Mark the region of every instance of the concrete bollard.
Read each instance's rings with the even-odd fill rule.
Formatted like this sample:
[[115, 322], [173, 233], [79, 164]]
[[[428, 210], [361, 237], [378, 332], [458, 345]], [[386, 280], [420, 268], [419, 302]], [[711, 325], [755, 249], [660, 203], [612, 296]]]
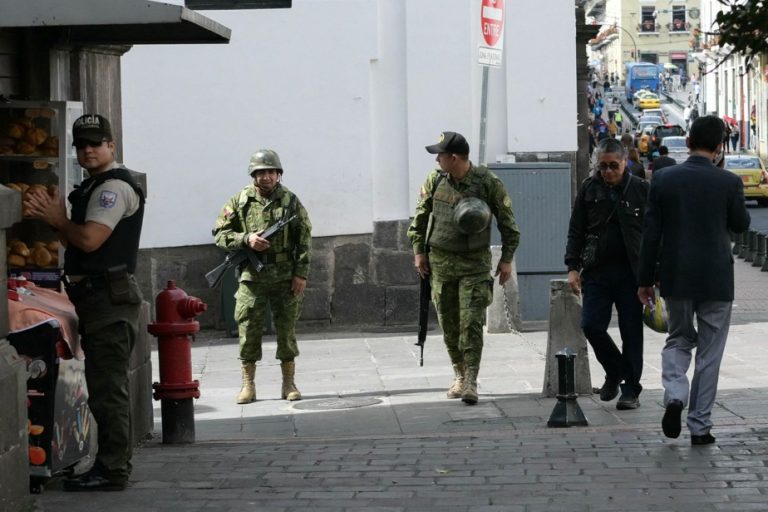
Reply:
[[577, 396], [575, 392], [575, 366], [574, 361], [577, 356], [572, 350], [567, 347], [556, 354], [558, 365], [558, 386], [557, 403], [554, 408], [547, 424], [548, 427], [588, 426], [588, 422], [577, 401]]
[[[486, 324], [488, 333], [509, 333], [522, 330], [522, 322], [519, 310], [519, 291], [516, 270], [515, 260], [513, 258], [512, 265], [512, 277], [503, 288], [499, 286], [497, 280], [493, 286], [493, 301], [487, 310]], [[501, 246], [491, 246], [492, 260], [492, 269], [496, 269], [501, 253]]]
[[580, 326], [582, 305], [580, 298], [572, 292], [566, 280], [562, 279], [552, 279], [550, 283], [550, 308], [548, 342], [546, 356], [544, 381], [542, 395], [549, 397], [556, 396], [558, 392], [557, 387], [558, 381], [557, 368], [555, 362], [555, 354], [566, 348], [570, 349], [576, 355], [575, 368], [575, 393], [588, 395], [592, 393], [592, 387], [588, 355], [587, 341]]
[[757, 233], [756, 238], [756, 252], [754, 260], [753, 258], [752, 266], [757, 267], [761, 267], [764, 265], [766, 256], [766, 241], [765, 234], [761, 233]]

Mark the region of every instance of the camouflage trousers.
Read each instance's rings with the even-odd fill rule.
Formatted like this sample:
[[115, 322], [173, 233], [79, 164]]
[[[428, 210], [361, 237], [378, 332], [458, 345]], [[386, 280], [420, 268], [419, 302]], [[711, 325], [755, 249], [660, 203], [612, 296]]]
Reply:
[[284, 362], [293, 361], [299, 354], [295, 331], [295, 324], [301, 313], [304, 295], [295, 296], [291, 290], [291, 280], [270, 283], [262, 283], [245, 281], [241, 282], [235, 296], [236, 302], [234, 319], [238, 323], [239, 339], [239, 359], [248, 362], [260, 361], [262, 357], [262, 336], [266, 311], [268, 306], [271, 311], [277, 338], [277, 349], [276, 358]]
[[433, 272], [431, 279], [432, 299], [435, 305], [439, 322], [444, 334], [444, 341], [453, 364], [463, 363], [467, 366], [479, 368], [483, 345], [483, 328], [485, 324], [486, 308], [491, 304], [493, 279], [488, 273], [476, 274], [446, 281]]

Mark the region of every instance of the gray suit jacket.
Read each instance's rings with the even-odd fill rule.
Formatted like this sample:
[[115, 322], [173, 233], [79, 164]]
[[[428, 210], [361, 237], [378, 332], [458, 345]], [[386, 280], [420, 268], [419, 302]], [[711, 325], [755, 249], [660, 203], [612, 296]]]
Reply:
[[740, 233], [749, 229], [750, 217], [745, 205], [742, 181], [737, 175], [714, 166], [706, 157], [694, 155], [681, 164], [661, 169], [653, 174], [644, 222], [640, 255], [639, 286], [651, 286], [658, 278], [662, 296], [707, 301], [732, 301], [734, 297], [733, 261], [729, 231]]

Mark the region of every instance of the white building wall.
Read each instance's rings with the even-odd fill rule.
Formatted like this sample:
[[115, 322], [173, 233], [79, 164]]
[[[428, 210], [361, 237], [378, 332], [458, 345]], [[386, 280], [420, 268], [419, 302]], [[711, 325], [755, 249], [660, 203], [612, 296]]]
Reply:
[[505, 40], [507, 49], [506, 53], [508, 140], [508, 151], [575, 151], [577, 147], [576, 57], [575, 42], [576, 34], [574, 8], [566, 2], [533, 0], [520, 0], [508, 3], [514, 7], [514, 13], [507, 17], [506, 35], [511, 37]]
[[[294, 0], [291, 10], [207, 11], [203, 14], [233, 29], [230, 45], [136, 46], [123, 59], [123, 99], [125, 164], [149, 175], [149, 198], [141, 247], [168, 247], [211, 243], [210, 231], [221, 205], [251, 179], [246, 174], [249, 156], [262, 146], [277, 149], [285, 169], [284, 183], [298, 194], [310, 213], [314, 236], [371, 233], [375, 221], [408, 218], [412, 213], [419, 187], [435, 159], [423, 150], [445, 129], [465, 133], [476, 158], [478, 146], [482, 68], [476, 63], [480, 26], [480, 0]], [[576, 93], [574, 8], [566, 2], [520, 0], [507, 3], [505, 69], [490, 70], [487, 160], [509, 152], [576, 150]]]

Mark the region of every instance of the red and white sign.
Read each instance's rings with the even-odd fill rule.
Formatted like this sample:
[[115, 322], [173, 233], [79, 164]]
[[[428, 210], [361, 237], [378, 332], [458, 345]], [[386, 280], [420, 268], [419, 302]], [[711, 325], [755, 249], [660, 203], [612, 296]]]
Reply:
[[487, 66], [500, 67], [501, 65], [504, 34], [504, 0], [482, 0], [481, 5], [481, 31], [483, 38], [479, 47], [479, 63]]

